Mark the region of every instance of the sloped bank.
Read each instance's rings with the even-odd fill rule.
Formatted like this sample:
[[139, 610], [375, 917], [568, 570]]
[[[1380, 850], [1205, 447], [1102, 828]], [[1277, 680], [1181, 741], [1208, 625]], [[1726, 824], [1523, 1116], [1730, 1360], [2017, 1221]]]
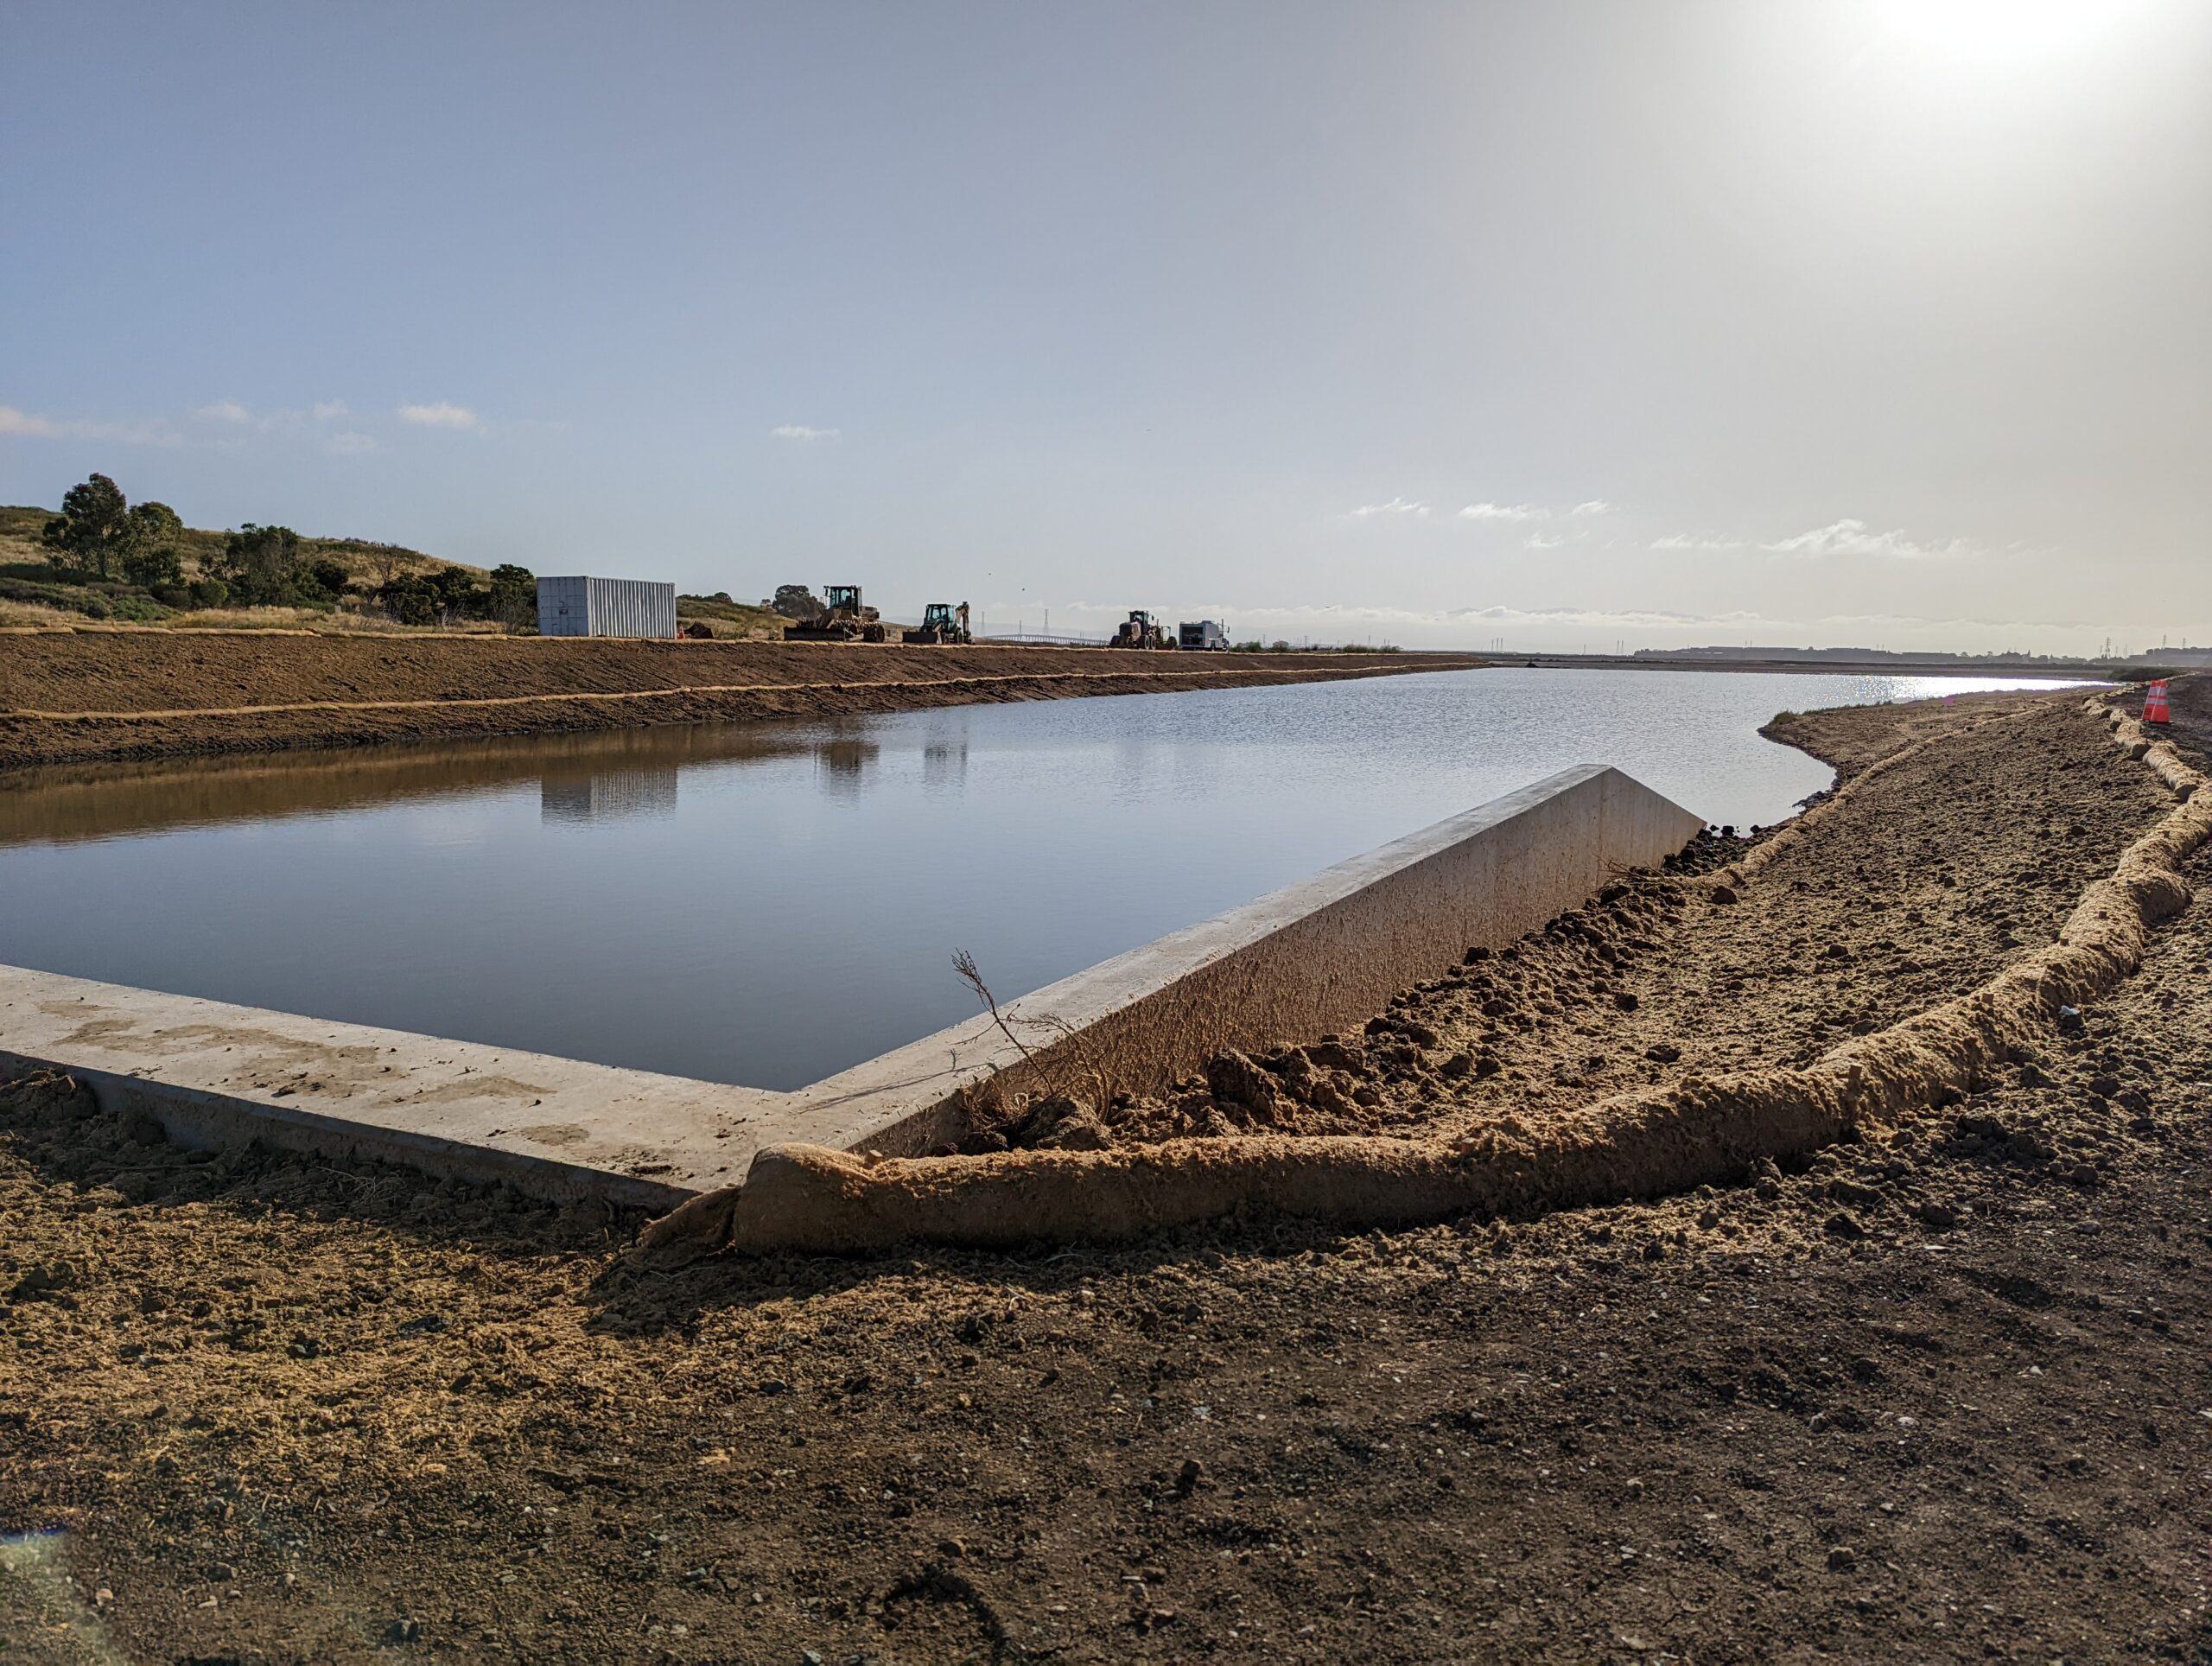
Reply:
[[1529, 1127], [1507, 1118], [1451, 1142], [1257, 1135], [1224, 1141], [1177, 1141], [1140, 1150], [1015, 1152], [991, 1157], [872, 1160], [817, 1148], [785, 1146], [760, 1152], [742, 1186], [698, 1199], [647, 1231], [647, 1249], [677, 1255], [702, 1250], [872, 1251], [912, 1238], [981, 1246], [1073, 1238], [1114, 1239], [1224, 1216], [1276, 1214], [1358, 1227], [1402, 1224], [1465, 1211], [1520, 1218], [1560, 1208], [1649, 1198], [1738, 1177], [1763, 1160], [1791, 1159], [1975, 1087], [2019, 1049], [2049, 1035], [2064, 1012], [2107, 994], [2139, 965], [2152, 927], [2190, 900], [2180, 868], [2212, 836], [2212, 802], [2198, 793], [2205, 778], [2132, 720], [2113, 715], [2113, 737], [2183, 802], [2126, 849], [2110, 874], [2088, 887], [2052, 943], [2020, 957], [1980, 986], [1874, 1033], [1847, 1040], [1802, 1068], [1738, 1071], [1611, 1097]]

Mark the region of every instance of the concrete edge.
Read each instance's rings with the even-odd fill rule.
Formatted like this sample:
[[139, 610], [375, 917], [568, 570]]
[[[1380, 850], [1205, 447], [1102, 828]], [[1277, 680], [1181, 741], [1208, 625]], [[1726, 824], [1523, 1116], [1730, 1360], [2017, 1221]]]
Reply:
[[993, 1077], [1032, 1091], [1065, 1067], [1141, 1086], [1181, 1076], [1223, 1046], [1260, 1050], [1365, 1020], [1395, 989], [1444, 970], [1473, 944], [1500, 947], [1591, 895], [1611, 872], [1659, 862], [1701, 830], [1703, 820], [1609, 766], [1586, 763], [1506, 794], [1007, 1003], [1007, 1020], [1032, 1042], [1028, 1059], [982, 1015], [918, 1040], [790, 1094], [722, 1084], [0, 966], [0, 1063], [62, 1070], [87, 1082], [106, 1111], [151, 1115], [177, 1144], [206, 1149], [256, 1138], [283, 1148], [383, 1160], [560, 1199], [588, 1195], [657, 1210], [738, 1182], [760, 1148], [793, 1142], [912, 1155], [958, 1133], [963, 1091]]

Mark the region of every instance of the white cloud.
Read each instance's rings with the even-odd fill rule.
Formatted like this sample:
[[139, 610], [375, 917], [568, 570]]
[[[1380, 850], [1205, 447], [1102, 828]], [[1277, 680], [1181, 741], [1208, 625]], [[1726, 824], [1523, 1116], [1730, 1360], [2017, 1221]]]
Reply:
[[431, 404], [404, 404], [397, 409], [401, 420], [416, 425], [465, 430], [475, 430], [481, 427], [480, 420], [474, 412], [448, 402], [442, 401]]
[[54, 419], [0, 404], [0, 437], [44, 439], [86, 439], [131, 444], [175, 445], [180, 442], [175, 432], [165, 421], [113, 423], [84, 419]]
[[1821, 527], [1761, 546], [1770, 552], [1815, 558], [1835, 556], [1909, 560], [1942, 559], [1970, 553], [1971, 546], [1959, 538], [1936, 544], [1919, 544], [1907, 538], [1900, 529], [1874, 533], [1861, 519], [1842, 518]]
[[1567, 538], [1564, 534], [1539, 532], [1532, 535], [1525, 540], [1524, 548], [1532, 550], [1546, 550], [1556, 548], [1567, 542]]
[[1405, 499], [1401, 495], [1383, 503], [1363, 505], [1347, 512], [1351, 518], [1410, 516], [1419, 519], [1427, 518], [1432, 512], [1426, 503]]
[[1548, 512], [1534, 505], [1503, 505], [1486, 501], [1465, 506], [1459, 512], [1459, 518], [1479, 521], [1522, 522], [1546, 518]]
[[1576, 505], [1569, 512], [1572, 516], [1586, 518], [1602, 516], [1615, 512], [1616, 506], [1603, 499], [1592, 499]]
[[1745, 548], [1740, 541], [1681, 533], [1664, 536], [1654, 540], [1649, 546], [1656, 552], [1676, 552], [1695, 550], [1724, 550]]
[[200, 419], [233, 425], [245, 425], [251, 421], [251, 414], [243, 405], [232, 401], [221, 401], [200, 407], [193, 414]]
[[841, 438], [842, 429], [835, 428], [823, 428], [796, 423], [784, 423], [770, 429], [771, 436], [804, 442]]
[[350, 414], [348, 405], [342, 399], [326, 402], [317, 402], [311, 408], [312, 417], [318, 422], [324, 422], [343, 417]]
[[61, 437], [61, 427], [50, 419], [32, 415], [12, 406], [0, 406], [0, 435], [14, 437]]
[[325, 449], [335, 455], [353, 455], [364, 454], [374, 450], [377, 443], [372, 436], [358, 431], [347, 430], [333, 434], [326, 442]]

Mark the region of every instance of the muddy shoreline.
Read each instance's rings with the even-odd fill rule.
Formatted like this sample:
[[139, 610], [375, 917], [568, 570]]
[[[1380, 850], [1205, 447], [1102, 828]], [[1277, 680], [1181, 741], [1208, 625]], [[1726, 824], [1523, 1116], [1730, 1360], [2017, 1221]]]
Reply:
[[[2196, 897], [2152, 932], [2140, 969], [1969, 1090], [1796, 1160], [1655, 1201], [1351, 1233], [1263, 1218], [1185, 1227], [1121, 1246], [709, 1257], [670, 1272], [635, 1258], [635, 1219], [245, 1149], [203, 1160], [98, 1114], [66, 1079], [0, 1091], [0, 1529], [39, 1529], [0, 1571], [0, 1618], [58, 1661], [112, 1657], [965, 1660], [2196, 1659], [2212, 1650], [2208, 1581], [2212, 1174], [2212, 859], [2187, 865]], [[1512, 960], [1407, 992], [1356, 1042], [1373, 1138], [1546, 1123], [1623, 1084], [1789, 1059], [1908, 1019], [2029, 955], [2173, 801], [2075, 694], [2007, 716], [1934, 706], [1800, 719], [1798, 741], [1864, 779], [1762, 863], [1726, 905], [1655, 873], [1595, 914], [1524, 938]], [[1126, 1107], [1117, 1139], [1165, 1135], [1166, 1102]], [[1497, 1069], [1443, 1070], [1479, 1045]]]
[[9, 639], [0, 652], [0, 769], [182, 756], [792, 717], [837, 716], [975, 703], [1264, 685], [1479, 667], [1478, 657], [1437, 654], [1193, 654], [993, 645], [967, 647], [697, 641], [672, 642], [484, 638], [415, 639], [107, 633], [32, 635]]

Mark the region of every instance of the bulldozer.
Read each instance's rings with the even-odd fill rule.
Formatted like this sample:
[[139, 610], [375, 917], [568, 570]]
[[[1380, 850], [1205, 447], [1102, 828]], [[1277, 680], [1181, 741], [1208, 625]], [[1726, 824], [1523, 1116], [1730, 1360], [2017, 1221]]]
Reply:
[[785, 626], [784, 633], [785, 640], [885, 642], [887, 637], [878, 610], [862, 604], [861, 586], [833, 584], [824, 586], [825, 611], [816, 618]]
[[906, 644], [970, 644], [969, 605], [964, 602], [957, 605], [938, 602], [927, 603], [920, 627], [904, 629], [901, 639]]
[[1167, 640], [1163, 628], [1148, 612], [1134, 609], [1112, 638], [1109, 645], [1124, 648], [1159, 649], [1167, 646]]

